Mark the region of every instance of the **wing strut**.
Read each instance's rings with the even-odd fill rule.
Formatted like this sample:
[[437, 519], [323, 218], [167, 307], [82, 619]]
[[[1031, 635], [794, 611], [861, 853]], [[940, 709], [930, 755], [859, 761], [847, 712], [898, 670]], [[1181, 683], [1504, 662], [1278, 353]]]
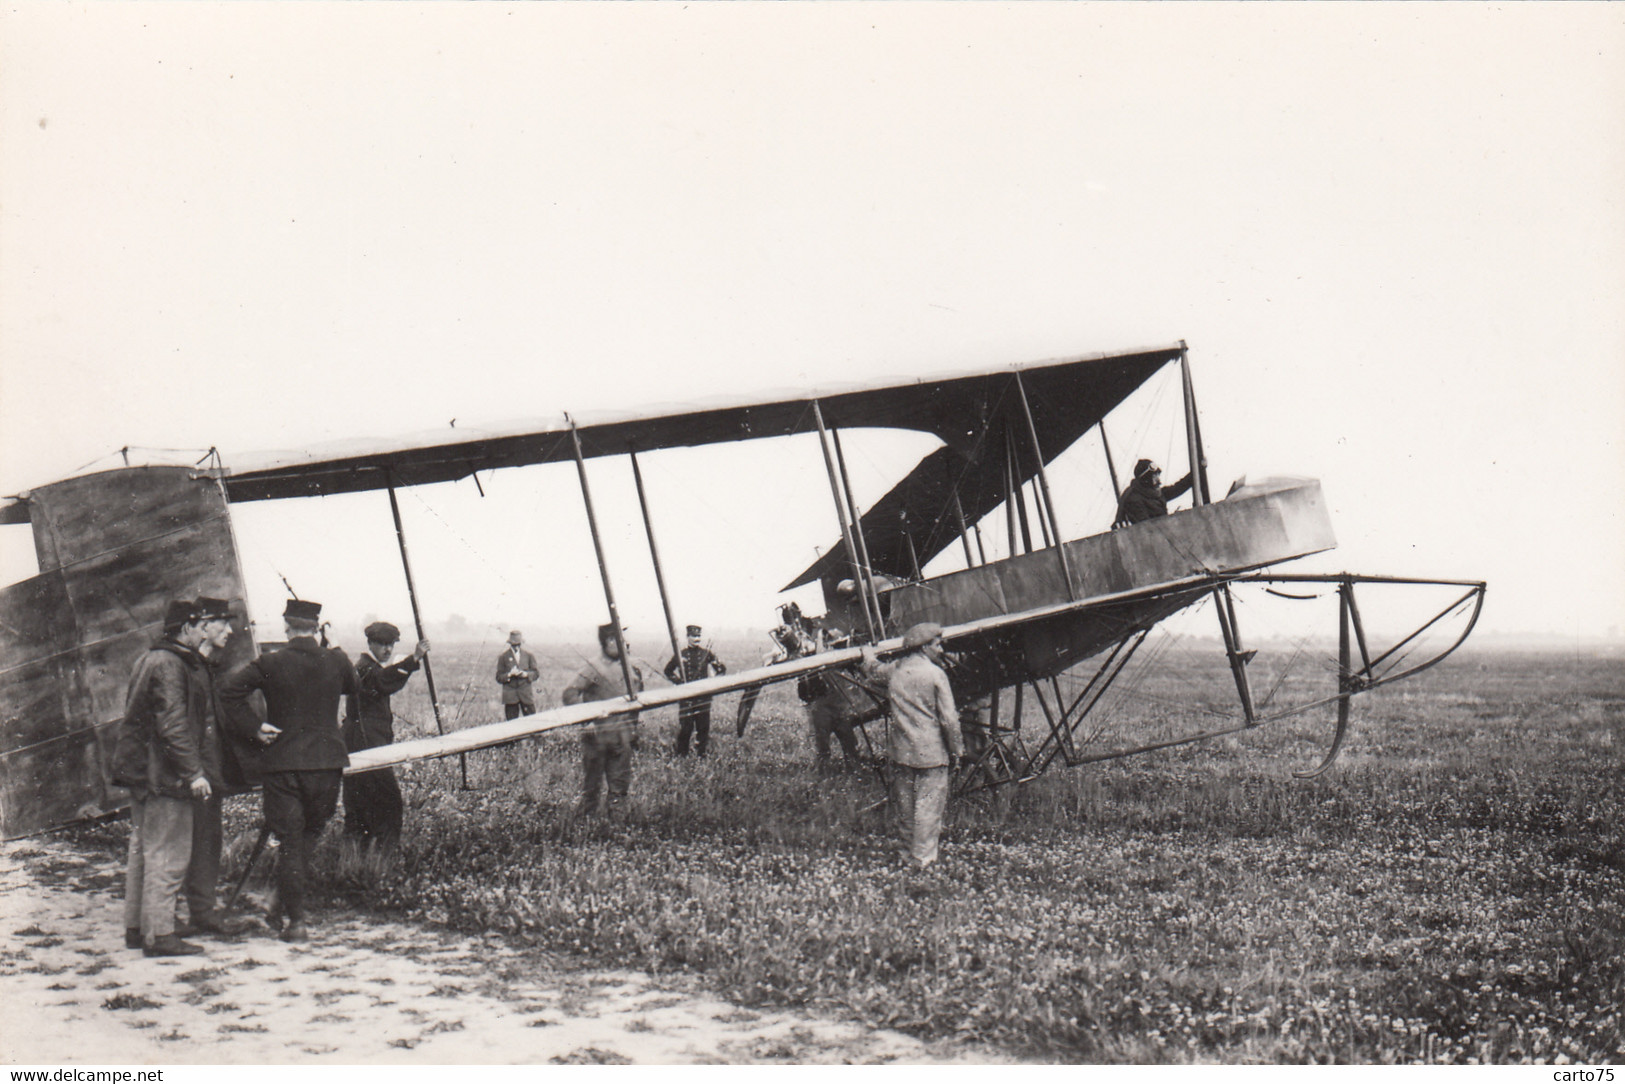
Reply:
[[1015, 375], [1015, 381], [1028, 432], [1036, 459], [1038, 481], [1042, 498], [1042, 513], [1047, 515], [1051, 538], [1058, 557], [1063, 580], [1066, 586], [1068, 601], [1075, 601], [1077, 596], [1066, 550], [1054, 508], [1045, 468], [1043, 451], [1019, 369]]
[[820, 444], [843, 538], [844, 547], [853, 573], [854, 585], [863, 604], [864, 614], [871, 644], [879, 642], [879, 626], [876, 620], [876, 614], [872, 611], [870, 593], [861, 568], [846, 503], [843, 497], [835, 463], [832, 457], [827, 430], [819, 403], [816, 399], [811, 403], [819, 435]]
[[[423, 625], [394, 484], [394, 479], [392, 475], [388, 479], [387, 492], [407, 585], [416, 634], [420, 642], [426, 638]], [[438, 734], [444, 734], [441, 706], [437, 695], [429, 656], [425, 655], [421, 661], [435, 719]], [[462, 787], [468, 789], [466, 753], [460, 759]]]
[[690, 677], [677, 634], [652, 525], [643, 479], [635, 451], [628, 449], [655, 575], [673, 654], [677, 660], [682, 679], [685, 684]]
[[623, 631], [607, 565], [590, 492], [579, 433], [574, 421], [567, 414], [573, 443], [573, 450], [590, 530], [594, 546], [612, 626], [619, 649], [620, 660], [628, 700], [636, 698]]

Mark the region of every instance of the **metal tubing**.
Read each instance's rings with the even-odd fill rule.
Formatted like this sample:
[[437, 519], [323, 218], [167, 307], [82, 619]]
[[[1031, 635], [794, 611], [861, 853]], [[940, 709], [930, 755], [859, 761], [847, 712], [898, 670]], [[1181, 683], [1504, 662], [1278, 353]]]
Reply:
[[1122, 491], [1111, 450], [1104, 425], [1104, 418], [1102, 418], [1098, 425], [1112, 486], [1114, 499], [1120, 499]]
[[594, 546], [612, 626], [619, 649], [621, 665], [628, 699], [636, 699], [629, 660], [621, 623], [593, 506], [578, 429], [573, 419], [566, 413], [566, 419], [570, 427], [574, 455], [590, 531]]
[[1047, 477], [1042, 449], [1020, 372], [1015, 375], [1018, 395], [1035, 457], [1038, 481], [1044, 507], [1043, 511], [1047, 513], [1050, 531], [1054, 544], [1060, 551], [1063, 570], [1067, 572], [1067, 579], [1070, 594], [1071, 577], [1067, 559]]
[[866, 587], [868, 599], [873, 605], [877, 629], [883, 629], [878, 594], [858, 508], [850, 481], [838, 428], [830, 430], [843, 491], [853, 527], [853, 533], [861, 563], [860, 569], [863, 577], [860, 587]]
[[1189, 464], [1193, 487], [1193, 505], [1210, 503], [1203, 477], [1201, 450], [1196, 425], [1196, 408], [1187, 352], [1182, 347], [1180, 355], [1182, 385]]
[[[421, 642], [425, 637], [416, 591], [394, 485], [392, 479], [387, 488], [388, 496], [407, 584], [416, 633]], [[438, 733], [444, 734], [440, 705], [436, 691], [429, 658], [425, 656], [422, 662], [426, 682], [430, 696]]]
[[967, 563], [967, 567], [974, 567], [978, 564], [973, 555], [970, 544], [970, 534], [968, 525], [966, 521], [958, 491], [954, 489], [954, 507]]
[[634, 449], [628, 449], [636, 488], [663, 611], [674, 656], [678, 661], [683, 683], [690, 679], [677, 634], [667, 591], [663, 576], [663, 570], [654, 534], [642, 475]]
[[1351, 580], [1347, 584], [1348, 590], [1347, 599], [1357, 643], [1360, 652], [1363, 668], [1363, 672], [1369, 675], [1372, 666], [1372, 662], [1369, 652], [1365, 632], [1353, 590], [1353, 584]]
[[1314, 778], [1328, 770], [1337, 759], [1346, 736], [1350, 713], [1350, 698], [1355, 689], [1351, 664], [1350, 639], [1352, 584], [1345, 582], [1339, 586], [1339, 635], [1337, 721], [1331, 746], [1322, 761], [1312, 770], [1292, 773], [1298, 778]]
[[869, 609], [867, 596], [863, 588], [863, 578], [859, 569], [858, 556], [845, 503], [842, 497], [836, 470], [828, 442], [827, 432], [819, 402], [815, 399], [812, 403], [814, 417], [819, 436], [820, 444], [843, 538], [843, 542], [853, 574], [853, 578], [863, 603], [865, 621], [868, 628], [871, 643], [878, 642], [879, 631]]

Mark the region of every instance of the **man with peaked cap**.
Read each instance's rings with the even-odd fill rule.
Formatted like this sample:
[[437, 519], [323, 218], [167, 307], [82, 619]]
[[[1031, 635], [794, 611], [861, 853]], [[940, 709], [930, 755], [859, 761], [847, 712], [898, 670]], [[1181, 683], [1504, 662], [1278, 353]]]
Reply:
[[[701, 644], [702, 630], [699, 625], [687, 625], [687, 645], [665, 666], [664, 675], [670, 683], [680, 684], [726, 674], [726, 667], [709, 649]], [[677, 756], [688, 756], [691, 735], [696, 755], [704, 757], [708, 748], [712, 701], [710, 696], [682, 700], [679, 705], [679, 730], [674, 751]]]
[[1166, 516], [1168, 512], [1167, 502], [1187, 492], [1192, 487], [1192, 475], [1189, 473], [1173, 485], [1161, 486], [1161, 470], [1150, 459], [1140, 459], [1135, 466], [1133, 479], [1120, 498], [1113, 524], [1114, 528], [1127, 526], [1147, 520]]
[[[412, 653], [395, 662], [390, 662], [401, 634], [397, 626], [383, 621], [370, 623], [364, 630], [369, 649], [356, 662], [358, 692], [344, 728], [345, 745], [350, 753], [394, 742], [391, 696], [405, 687], [411, 674], [417, 670], [430, 650], [428, 640], [419, 641]], [[344, 782], [345, 834], [367, 847], [375, 846], [386, 853], [392, 852], [399, 840], [404, 802], [393, 769], [386, 767], [350, 775]]]
[[508, 647], [499, 656], [496, 667], [496, 680], [502, 687], [501, 698], [505, 712], [505, 718], [509, 720], [534, 713], [536, 708], [533, 684], [540, 675], [534, 655], [523, 647], [523, 633], [516, 629], [509, 632]]
[[[349, 761], [339, 724], [340, 701], [349, 694], [352, 707], [359, 691], [355, 671], [342, 650], [322, 647], [317, 641], [321, 604], [297, 599], [288, 601], [284, 614], [287, 646], [233, 669], [220, 688], [220, 700], [230, 728], [240, 740], [259, 742], [265, 824], [280, 842], [276, 871], [277, 906], [268, 918], [274, 929], [286, 920], [281, 939], [294, 942], [308, 941], [306, 901], [311, 851], [338, 803], [342, 771]], [[264, 695], [267, 719], [261, 722], [249, 700], [256, 690]]]
[[188, 922], [177, 931], [182, 937], [203, 934], [226, 936], [233, 932], [218, 911], [217, 894], [223, 839], [223, 801], [226, 795], [240, 793], [247, 783], [222, 732], [217, 687], [222, 674], [225, 648], [233, 632], [232, 613], [227, 600], [202, 596], [193, 605], [204, 635], [196, 650], [206, 663], [203, 675], [208, 685], [209, 693], [201, 748], [204, 770], [212, 790], [211, 796], [198, 804], [194, 812], [191, 856], [182, 893], [187, 904]]
[[[607, 814], [613, 818], [621, 813], [629, 791], [632, 757], [637, 745], [638, 716], [634, 714], [585, 724], [582, 728], [583, 795], [576, 814], [586, 816], [597, 813], [600, 793], [607, 781]], [[621, 660], [622, 641], [611, 622], [598, 628], [599, 657], [586, 662], [563, 691], [562, 700], [565, 705], [623, 698], [643, 691], [642, 670], [628, 662], [633, 688], [629, 691]]]
[[872, 647], [862, 647], [864, 670], [885, 683], [890, 714], [888, 730], [888, 755], [893, 771], [890, 799], [901, 840], [908, 852], [911, 865], [922, 870], [936, 861], [948, 793], [951, 765], [963, 752], [958, 713], [943, 662], [943, 628], [927, 621], [909, 628], [903, 639], [904, 657], [887, 667], [879, 664]]
[[203, 949], [176, 936], [176, 910], [190, 857], [197, 804], [212, 795], [202, 750], [210, 693], [205, 664], [197, 649], [206, 634], [192, 601], [175, 599], [166, 606], [162, 637], [138, 660], [130, 680], [113, 761], [112, 782], [130, 790], [132, 827], [129, 840], [124, 912], [127, 948], [141, 947], [147, 956], [195, 955]]

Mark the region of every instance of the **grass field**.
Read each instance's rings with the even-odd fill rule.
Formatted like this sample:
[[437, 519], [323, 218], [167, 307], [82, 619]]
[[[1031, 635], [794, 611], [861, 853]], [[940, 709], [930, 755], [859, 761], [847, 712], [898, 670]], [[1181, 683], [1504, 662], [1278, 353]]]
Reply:
[[[563, 733], [468, 756], [466, 790], [456, 757], [403, 770], [408, 820], [399, 865], [382, 873], [341, 862], [331, 831], [322, 852], [332, 902], [408, 915], [462, 929], [494, 929], [594, 964], [698, 972], [724, 994], [750, 1003], [823, 1005], [925, 1037], [966, 1036], [1039, 1060], [1119, 1062], [1592, 1062], [1625, 1059], [1625, 852], [1621, 816], [1625, 783], [1625, 665], [1618, 657], [1464, 652], [1419, 678], [1357, 700], [1355, 727], [1340, 765], [1313, 782], [1291, 778], [1325, 750], [1329, 711], [1215, 742], [1050, 775], [997, 799], [953, 807], [938, 869], [910, 874], [890, 846], [882, 812], [864, 812], [882, 793], [872, 773], [818, 774], [793, 689], [769, 689], [744, 740], [733, 737], [733, 697], [719, 698], [710, 759], [671, 760], [674, 711], [646, 717], [626, 823], [570, 822], [579, 771], [575, 739]], [[441, 700], [460, 726], [500, 717], [491, 674], [497, 649], [438, 645], [434, 661]], [[1141, 682], [1149, 703], [1194, 702], [1178, 666]], [[412, 730], [434, 726], [420, 677], [396, 699]], [[540, 650], [551, 703], [577, 660], [572, 649]], [[760, 658], [757, 644], [718, 645], [736, 667]], [[241, 835], [256, 821], [252, 799], [235, 799], [231, 815]]]

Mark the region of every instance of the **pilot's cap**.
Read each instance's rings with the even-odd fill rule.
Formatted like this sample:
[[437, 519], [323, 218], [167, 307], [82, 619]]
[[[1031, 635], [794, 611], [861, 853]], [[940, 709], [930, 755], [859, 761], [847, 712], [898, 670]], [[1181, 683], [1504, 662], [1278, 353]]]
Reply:
[[908, 650], [916, 649], [930, 643], [943, 635], [943, 627], [933, 622], [922, 622], [908, 629], [903, 638], [903, 649]]
[[185, 624], [196, 619], [196, 606], [193, 601], [185, 599], [177, 599], [169, 602], [164, 615], [163, 624], [165, 633], [178, 633]]
[[209, 597], [200, 597], [195, 601], [196, 620], [230, 619], [232, 616], [229, 604], [227, 600]]
[[1136, 464], [1134, 469], [1133, 476], [1137, 479], [1146, 474], [1160, 469], [1149, 459], [1140, 459]]
[[371, 623], [365, 628], [364, 633], [368, 641], [383, 644], [396, 644], [400, 638], [400, 630], [392, 623], [380, 621]]
[[[597, 630], [598, 638], [601, 643], [615, 640], [615, 627], [614, 623], [606, 623], [600, 625]], [[625, 631], [624, 626], [622, 630], [623, 636]]]
[[310, 622], [318, 622], [322, 607], [320, 603], [308, 600], [290, 599], [286, 604], [283, 617]]

